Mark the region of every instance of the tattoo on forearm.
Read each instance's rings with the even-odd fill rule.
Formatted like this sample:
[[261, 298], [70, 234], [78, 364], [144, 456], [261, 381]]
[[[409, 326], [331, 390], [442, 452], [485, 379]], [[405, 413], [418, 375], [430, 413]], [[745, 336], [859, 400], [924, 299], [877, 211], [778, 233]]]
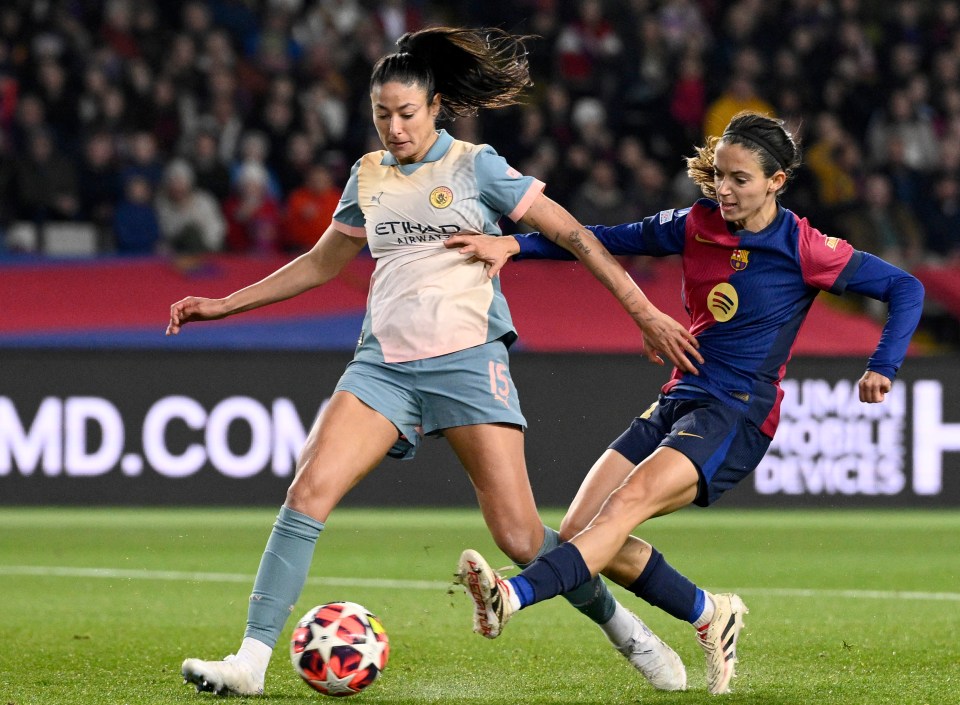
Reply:
[[585, 255], [589, 255], [592, 251], [589, 246], [584, 240], [580, 231], [575, 231], [571, 233], [569, 240], [572, 246], [578, 251]]

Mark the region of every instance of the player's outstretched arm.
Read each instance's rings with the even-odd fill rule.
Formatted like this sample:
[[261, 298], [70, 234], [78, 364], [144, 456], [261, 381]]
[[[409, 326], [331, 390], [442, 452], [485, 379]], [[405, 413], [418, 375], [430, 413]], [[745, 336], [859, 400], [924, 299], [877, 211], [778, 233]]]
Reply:
[[664, 364], [661, 353], [681, 370], [697, 374], [697, 369], [690, 358], [702, 364], [704, 360], [698, 351], [698, 341], [685, 327], [655, 307], [616, 260], [589, 230], [585, 228], [563, 207], [541, 194], [534, 202], [523, 217], [522, 222], [538, 231], [553, 242], [572, 252], [617, 299], [643, 332], [645, 357], [658, 364]]
[[177, 335], [185, 323], [219, 319], [290, 298], [333, 279], [361, 250], [366, 243], [366, 239], [348, 236], [331, 225], [312, 249], [274, 272], [258, 282], [222, 298], [187, 297], [171, 305], [166, 335]]

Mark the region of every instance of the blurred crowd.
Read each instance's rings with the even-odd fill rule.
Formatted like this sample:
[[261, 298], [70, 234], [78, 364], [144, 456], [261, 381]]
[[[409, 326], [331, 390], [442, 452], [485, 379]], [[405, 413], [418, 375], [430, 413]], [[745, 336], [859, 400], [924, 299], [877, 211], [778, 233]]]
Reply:
[[455, 137], [491, 144], [516, 167], [547, 182], [547, 193], [587, 224], [624, 222], [690, 203], [699, 195], [686, 177], [684, 157], [742, 108], [782, 117], [803, 143], [806, 165], [784, 196], [784, 203], [822, 229], [908, 268], [922, 262], [951, 260], [960, 256], [960, 0], [162, 0], [5, 0], [0, 16], [0, 251], [44, 251], [43, 229], [58, 222], [91, 224], [96, 253], [167, 252], [187, 260], [208, 252], [299, 251], [309, 247], [328, 224], [351, 165], [363, 153], [380, 147], [370, 120], [368, 78], [375, 59], [394, 50], [399, 35], [431, 24], [492, 25], [528, 35], [529, 58], [535, 83], [526, 105], [446, 124]]

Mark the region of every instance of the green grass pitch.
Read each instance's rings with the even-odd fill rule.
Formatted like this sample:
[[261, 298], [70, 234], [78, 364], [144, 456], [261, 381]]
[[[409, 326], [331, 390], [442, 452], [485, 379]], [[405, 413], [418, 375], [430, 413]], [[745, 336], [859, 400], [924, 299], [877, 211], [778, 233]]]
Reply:
[[[516, 615], [500, 639], [490, 642], [471, 633], [469, 599], [447, 591], [460, 549], [471, 546], [506, 564], [488, 536], [476, 509], [436, 510], [337, 510], [321, 536], [309, 580], [293, 617], [322, 602], [341, 599], [359, 602], [382, 618], [391, 639], [391, 661], [378, 682], [352, 702], [375, 703], [686, 704], [716, 702], [759, 705], [830, 704], [895, 705], [960, 703], [960, 511], [848, 511], [794, 512], [690, 510], [650, 522], [640, 533], [660, 548], [670, 562], [709, 590], [738, 590], [749, 607], [733, 694], [716, 699], [706, 694], [702, 658], [691, 629], [617, 588], [616, 594], [677, 650], [688, 667], [689, 691], [660, 694], [641, 681], [592, 624], [558, 599]], [[242, 635], [247, 597], [275, 511], [267, 510], [0, 508], [0, 705], [62, 705], [206, 703], [215, 699], [180, 683], [179, 666], [184, 657], [219, 658], [235, 649]], [[324, 701], [295, 676], [286, 654], [292, 618], [268, 672], [264, 702], [294, 704]], [[556, 526], [560, 514], [549, 510], [544, 517]]]

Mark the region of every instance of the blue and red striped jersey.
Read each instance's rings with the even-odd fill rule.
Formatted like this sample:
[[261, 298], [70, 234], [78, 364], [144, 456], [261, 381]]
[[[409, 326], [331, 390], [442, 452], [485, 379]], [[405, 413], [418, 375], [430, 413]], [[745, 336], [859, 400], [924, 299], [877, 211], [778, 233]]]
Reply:
[[[690, 331], [697, 337], [704, 362], [696, 376], [676, 370], [663, 388], [665, 394], [679, 384], [696, 386], [744, 413], [772, 438], [778, 424], [782, 380], [797, 334], [819, 290], [842, 294], [865, 255], [840, 238], [828, 237], [785, 208], [779, 207], [774, 221], [760, 232], [730, 231], [715, 201], [703, 198], [689, 208], [664, 211], [638, 222], [612, 226], [589, 226], [591, 230], [613, 255], [682, 255], [682, 299], [690, 318]], [[520, 245], [520, 257], [568, 259], [573, 255], [537, 233], [516, 236]], [[902, 361], [902, 357], [892, 362], [894, 371]]]

